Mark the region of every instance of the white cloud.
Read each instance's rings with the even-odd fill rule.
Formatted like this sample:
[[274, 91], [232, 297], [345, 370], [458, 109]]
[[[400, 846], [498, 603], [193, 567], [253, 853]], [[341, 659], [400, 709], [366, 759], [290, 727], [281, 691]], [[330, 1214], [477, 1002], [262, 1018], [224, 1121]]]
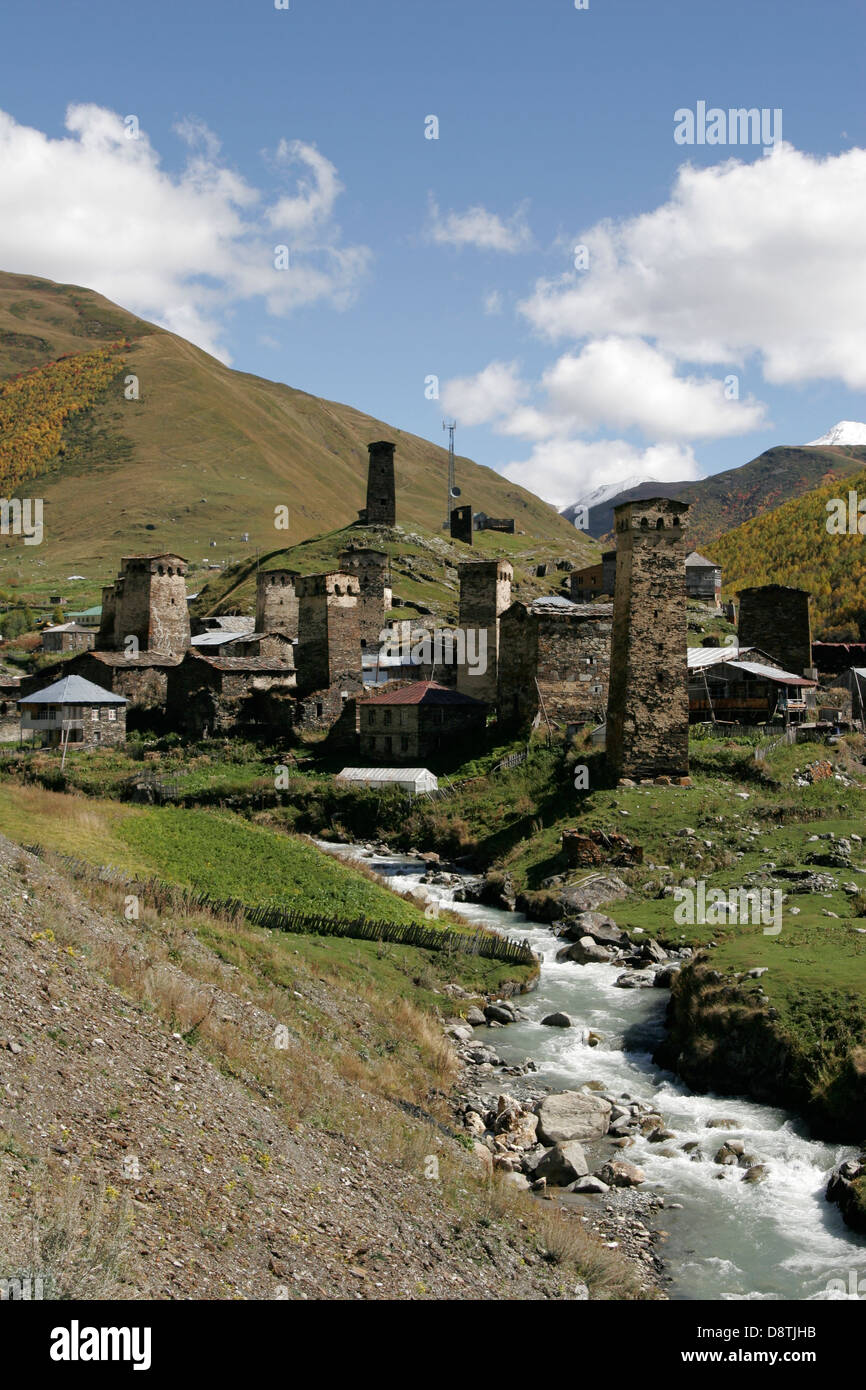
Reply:
[[461, 426], [474, 426], [490, 423], [513, 411], [528, 389], [520, 380], [517, 364], [494, 361], [473, 377], [453, 378], [444, 384], [441, 395], [443, 406], [447, 413], [455, 417]]
[[478, 205], [460, 213], [451, 211], [442, 216], [436, 201], [430, 196], [428, 236], [436, 243], [512, 254], [529, 249], [532, 244], [532, 234], [526, 222], [526, 204], [522, 204], [508, 221]]
[[537, 443], [529, 458], [508, 464], [500, 470], [508, 479], [532, 491], [559, 508], [565, 507], [595, 488], [640, 476], [661, 481], [684, 481], [700, 476], [698, 464], [690, 447], [679, 444], [662, 444], [642, 449], [621, 440], [605, 440], [590, 442], [567, 438], [559, 438]]
[[485, 314], [493, 316], [503, 313], [503, 298], [502, 293], [498, 290], [493, 290], [486, 294], [483, 301], [484, 309]]
[[[727, 397], [725, 380], [677, 376], [673, 361], [641, 339], [610, 337], [588, 343], [579, 354], [566, 354], [544, 373], [542, 381], [549, 403], [549, 433], [593, 431], [601, 427], [616, 430], [639, 429], [647, 438], [664, 439], [722, 437], [741, 434], [760, 427], [764, 422], [764, 406], [752, 398], [743, 401]], [[739, 387], [732, 382], [727, 387], [730, 395]]]
[[836, 378], [852, 389], [866, 388], [866, 257], [863, 252], [866, 217], [866, 150], [858, 148], [821, 159], [780, 144], [768, 155], [746, 164], [733, 158], [713, 167], [680, 169], [669, 201], [650, 212], [619, 223], [601, 222], [578, 237], [590, 249], [590, 268], [583, 274], [569, 273], [556, 280], [540, 280], [522, 309], [535, 328], [552, 338], [647, 337], [673, 359], [694, 364], [742, 363], [755, 353], [766, 381], [781, 384]]
[[[224, 316], [241, 301], [261, 297], [270, 313], [279, 317], [317, 301], [341, 308], [350, 302], [371, 260], [366, 246], [343, 246], [332, 213], [341, 188], [335, 167], [312, 145], [298, 141], [281, 143], [271, 164], [281, 182], [293, 177], [293, 187], [269, 198], [221, 160], [218, 138], [199, 121], [185, 119], [176, 130], [191, 151], [180, 174], [167, 173], [146, 134], [130, 139], [120, 115], [94, 105], [72, 105], [66, 112], [67, 137], [51, 138], [0, 111], [0, 263], [6, 269], [86, 285], [142, 315], [151, 318], [228, 360], [221, 343]], [[279, 271], [274, 268], [275, 245], [291, 247], [291, 270]]]

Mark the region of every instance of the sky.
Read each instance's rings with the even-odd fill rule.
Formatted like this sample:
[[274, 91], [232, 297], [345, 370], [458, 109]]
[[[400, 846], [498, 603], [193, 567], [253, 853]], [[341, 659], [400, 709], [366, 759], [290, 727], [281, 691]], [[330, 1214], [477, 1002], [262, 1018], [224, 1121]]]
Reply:
[[0, 268], [85, 285], [184, 336], [236, 367], [355, 407], [441, 444], [443, 419], [457, 420], [457, 452], [494, 468], [560, 507], [620, 480], [693, 478], [740, 465], [773, 445], [811, 442], [841, 419], [866, 420], [866, 9], [859, 0], [332, 0], [150, 0], [41, 0], [0, 14]]

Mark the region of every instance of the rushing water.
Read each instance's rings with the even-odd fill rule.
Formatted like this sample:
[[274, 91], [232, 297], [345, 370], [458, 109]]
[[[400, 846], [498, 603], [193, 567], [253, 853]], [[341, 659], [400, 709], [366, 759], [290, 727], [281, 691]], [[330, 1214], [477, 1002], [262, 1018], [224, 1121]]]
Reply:
[[[823, 1196], [830, 1168], [855, 1150], [808, 1139], [804, 1125], [786, 1111], [744, 1099], [697, 1094], [652, 1062], [651, 1054], [662, 1033], [668, 992], [660, 989], [621, 990], [613, 983], [623, 967], [555, 962], [558, 942], [548, 926], [531, 923], [523, 915], [463, 902], [454, 906], [467, 918], [519, 938], [526, 936], [542, 961], [539, 987], [519, 1001], [527, 1019], [490, 1034], [490, 1041], [505, 1060], [516, 1064], [531, 1056], [538, 1068], [537, 1080], [555, 1089], [569, 1089], [597, 1079], [609, 1094], [652, 1101], [676, 1138], [654, 1146], [639, 1134], [626, 1156], [646, 1172], [646, 1187], [664, 1194], [667, 1203], [682, 1202], [683, 1210], [664, 1210], [662, 1223], [670, 1236], [663, 1250], [672, 1281], [670, 1296], [682, 1299], [821, 1299], [856, 1296], [858, 1279], [866, 1297], [866, 1242], [853, 1234]], [[417, 861], [377, 855], [364, 861], [393, 887], [449, 906], [454, 889], [420, 882], [424, 870]], [[714, 1165], [713, 1156], [725, 1138], [737, 1138], [770, 1170], [764, 1183], [744, 1184], [742, 1169]], [[569, 1014], [575, 1026], [569, 1030], [541, 1026], [540, 1020], [555, 1009]], [[679, 1146], [697, 1140], [704, 1161], [695, 1163]], [[719, 1116], [736, 1122], [721, 1129], [706, 1127], [706, 1121]], [[585, 1039], [590, 1029], [602, 1034], [603, 1042], [591, 1049]], [[361, 851], [341, 845], [340, 854], [361, 855]], [[851, 1293], [843, 1296], [837, 1280]]]

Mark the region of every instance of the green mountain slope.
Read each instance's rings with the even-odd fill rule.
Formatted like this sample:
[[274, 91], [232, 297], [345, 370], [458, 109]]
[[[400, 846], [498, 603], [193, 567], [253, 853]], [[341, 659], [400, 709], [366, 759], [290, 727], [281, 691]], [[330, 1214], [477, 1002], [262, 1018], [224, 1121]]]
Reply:
[[[83, 574], [90, 593], [115, 573], [121, 555], [166, 549], [177, 551], [195, 563], [236, 560], [352, 524], [365, 501], [367, 443], [385, 437], [397, 443], [397, 521], [404, 528], [440, 533], [448, 454], [442, 448], [347, 406], [228, 368], [187, 341], [143, 321], [91, 291], [31, 277], [0, 273], [0, 398], [17, 387], [10, 377], [39, 371], [62, 356], [93, 354], [116, 343], [115, 373], [108, 385], [89, 378], [75, 409], [64, 417], [60, 448], [45, 453], [37, 475], [23, 482], [16, 495], [44, 497], [45, 537], [42, 546], [24, 547], [19, 537], [0, 537], [0, 584], [17, 580], [22, 590], [41, 592], [63, 580], [63, 592], [77, 597], [84, 589], [64, 582], [69, 573]], [[459, 458], [457, 467], [464, 500], [491, 515], [514, 516], [528, 546], [535, 540], [578, 564], [592, 562], [597, 548], [546, 503], [487, 468]], [[275, 507], [289, 508], [289, 532], [274, 530]], [[126, 400], [124, 383], [132, 373], [139, 382], [139, 400]], [[40, 390], [30, 390], [29, 399], [39, 402]], [[45, 387], [46, 414], [51, 392]]]
[[866, 501], [866, 469], [837, 482], [818, 488], [740, 526], [713, 542], [712, 558], [722, 565], [724, 592], [729, 595], [744, 587], [775, 582], [803, 588], [813, 593], [812, 619], [814, 637], [829, 640], [859, 640], [866, 635], [866, 538], [860, 534], [835, 534], [828, 531], [827, 501], [839, 497], [847, 503], [849, 489]]

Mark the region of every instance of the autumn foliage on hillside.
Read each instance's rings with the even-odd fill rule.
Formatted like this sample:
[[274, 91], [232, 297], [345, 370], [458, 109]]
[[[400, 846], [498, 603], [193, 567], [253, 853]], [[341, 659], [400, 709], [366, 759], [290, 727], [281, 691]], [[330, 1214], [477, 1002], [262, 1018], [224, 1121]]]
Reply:
[[856, 529], [837, 535], [833, 530], [836, 507], [827, 508], [834, 498], [842, 500], [847, 517], [850, 491], [855, 494], [855, 508], [861, 500], [865, 509], [856, 514], [866, 532], [866, 470], [812, 491], [742, 525], [719, 538], [712, 546], [712, 558], [723, 567], [724, 592], [730, 595], [745, 587], [774, 583], [802, 588], [813, 594], [812, 617], [814, 637], [829, 640], [858, 640], [866, 631], [866, 536]]
[[71, 416], [92, 406], [123, 367], [122, 354], [129, 344], [120, 341], [84, 354], [69, 355], [0, 382], [0, 493], [7, 495], [26, 480], [44, 471], [62, 451], [63, 426]]

